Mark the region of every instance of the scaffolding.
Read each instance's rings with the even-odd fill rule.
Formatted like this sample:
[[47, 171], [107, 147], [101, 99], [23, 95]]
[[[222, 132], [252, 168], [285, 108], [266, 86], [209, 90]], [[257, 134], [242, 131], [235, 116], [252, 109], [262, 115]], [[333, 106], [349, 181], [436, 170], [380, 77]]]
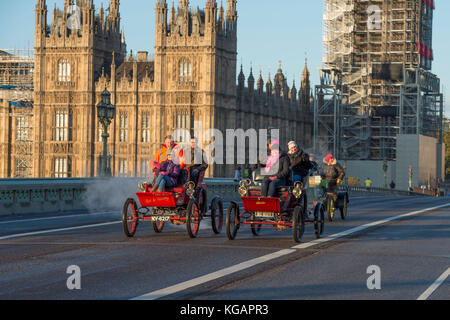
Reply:
[[8, 142], [10, 150], [9, 158], [11, 171], [9, 176], [17, 178], [28, 178], [33, 176], [33, 125], [34, 121], [33, 112], [33, 87], [34, 60], [32, 50], [0, 49], [0, 102], [3, 102], [2, 106], [1, 114], [9, 118], [8, 127], [1, 130], [9, 130], [3, 135], [8, 137]]
[[33, 51], [29, 50], [7, 49], [0, 49], [0, 86], [11, 86], [33, 88], [34, 59], [33, 55]]
[[[333, 146], [329, 146], [329, 150], [337, 149], [336, 153], [342, 158], [354, 160], [396, 160], [396, 138], [399, 133], [414, 132], [436, 137], [436, 131], [431, 129], [442, 121], [440, 109], [442, 104], [438, 85], [439, 79], [430, 72], [433, 58], [432, 45], [432, 28], [434, 1], [404, 0], [325, 0], [324, 25], [324, 67], [320, 70], [323, 79], [331, 70], [340, 77], [335, 86], [322, 82], [316, 89], [316, 102], [322, 92], [326, 93], [322, 104], [328, 104], [326, 96], [333, 100], [337, 93], [342, 99], [339, 103], [338, 114], [325, 117], [323, 106], [319, 105], [315, 108], [317, 114], [315, 124], [316, 140], [332, 142], [336, 141]], [[324, 132], [330, 133], [325, 137]]]

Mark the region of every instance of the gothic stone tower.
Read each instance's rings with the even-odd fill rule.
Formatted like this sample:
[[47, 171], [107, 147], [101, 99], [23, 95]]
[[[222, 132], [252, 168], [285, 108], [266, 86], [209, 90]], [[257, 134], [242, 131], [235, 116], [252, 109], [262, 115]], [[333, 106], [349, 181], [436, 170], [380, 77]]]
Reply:
[[88, 177], [93, 175], [95, 129], [95, 80], [102, 74], [102, 67], [109, 71], [114, 51], [116, 61], [121, 64], [126, 54], [126, 47], [120, 29], [119, 0], [110, 0], [109, 15], [105, 16], [105, 10], [101, 7], [99, 15], [95, 14], [93, 0], [70, 0], [66, 0], [62, 11], [54, 7], [52, 26], [47, 25], [47, 8], [45, 0], [37, 0], [35, 12], [36, 23], [35, 29], [34, 117], [36, 130], [34, 140], [34, 177]]
[[[218, 129], [224, 132], [228, 128], [235, 128], [236, 92], [237, 20], [236, 0], [228, 0], [226, 16], [223, 6], [218, 9], [216, 0], [207, 0], [204, 10], [196, 9], [190, 10], [188, 0], [180, 0], [177, 11], [173, 5], [169, 15], [166, 0], [158, 0], [156, 7], [156, 24], [154, 74], [155, 90], [157, 94], [155, 101], [155, 107], [160, 110], [162, 131], [165, 127], [168, 132], [161, 132], [160, 142], [165, 134], [170, 133], [175, 129], [187, 129], [193, 134], [195, 129], [198, 133], [200, 128], [194, 128], [195, 123], [201, 123], [202, 133], [211, 128]], [[210, 173], [216, 176], [222, 176], [226, 174], [225, 166], [215, 166]], [[201, 141], [203, 147], [211, 141]], [[174, 137], [179, 141], [181, 137]]]

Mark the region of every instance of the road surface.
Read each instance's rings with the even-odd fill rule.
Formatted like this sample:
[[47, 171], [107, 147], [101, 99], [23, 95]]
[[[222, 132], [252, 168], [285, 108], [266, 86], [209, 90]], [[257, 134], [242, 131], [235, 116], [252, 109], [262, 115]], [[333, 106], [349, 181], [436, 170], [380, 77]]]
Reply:
[[[140, 224], [134, 238], [126, 238], [122, 230], [120, 212], [105, 212], [60, 216], [5, 217], [0, 219], [0, 299], [76, 300], [83, 299], [127, 300], [132, 299], [234, 300], [359, 299], [403, 299], [407, 300], [426, 299], [450, 299], [450, 198], [356, 195], [351, 197], [348, 220], [344, 221], [338, 218], [332, 223], [326, 222], [323, 238], [317, 242], [312, 225], [306, 225], [306, 232], [300, 245], [293, 242], [290, 231], [263, 230], [259, 237], [254, 237], [248, 228], [239, 230], [236, 241], [227, 240], [224, 228], [221, 235], [214, 235], [207, 220], [203, 220], [198, 239], [189, 239], [184, 226], [166, 226], [162, 234], [154, 234], [151, 224]], [[76, 272], [70, 266], [79, 268], [81, 289], [69, 289]]]

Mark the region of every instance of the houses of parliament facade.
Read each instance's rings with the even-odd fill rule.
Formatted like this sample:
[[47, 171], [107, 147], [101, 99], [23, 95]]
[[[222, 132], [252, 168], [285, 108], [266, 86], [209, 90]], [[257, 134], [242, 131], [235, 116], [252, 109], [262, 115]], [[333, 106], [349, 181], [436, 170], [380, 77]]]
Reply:
[[[147, 52], [128, 55], [120, 17], [119, 0], [110, 0], [108, 11], [102, 7], [97, 14], [92, 0], [65, 0], [64, 10], [54, 8], [51, 26], [47, 22], [48, 11], [45, 0], [37, 0], [35, 11], [34, 96], [32, 107], [15, 106], [6, 100], [0, 101], [2, 117], [0, 177], [38, 177], [42, 178], [93, 177], [97, 175], [99, 158], [102, 153], [102, 130], [98, 120], [96, 107], [105, 88], [111, 93], [111, 103], [116, 106], [116, 116], [109, 128], [108, 150], [111, 154], [112, 172], [114, 176], [144, 177], [150, 174], [149, 163], [167, 135], [179, 128], [194, 132], [196, 124], [201, 124], [201, 130], [217, 129], [223, 132], [227, 129], [280, 129], [280, 143], [285, 150], [288, 141], [295, 140], [304, 148], [312, 147], [313, 115], [311, 111], [309, 73], [306, 64], [300, 89], [296, 89], [295, 84], [290, 88], [280, 66], [273, 79], [265, 80], [251, 71], [247, 78], [242, 71], [237, 75], [237, 15], [236, 0], [227, 0], [227, 8], [218, 7], [216, 0], [207, 0], [204, 9], [190, 9], [188, 0], [179, 0], [178, 9], [173, 5], [169, 8], [166, 0], [156, 0], [156, 27], [154, 55], [150, 58]], [[234, 173], [235, 165], [214, 165], [209, 168], [208, 176], [229, 177]], [[29, 141], [29, 161], [25, 166], [18, 146], [25, 135]], [[79, 17], [76, 27], [70, 17], [76, 6]], [[24, 135], [23, 121], [32, 124]], [[203, 147], [212, 141], [201, 141]]]

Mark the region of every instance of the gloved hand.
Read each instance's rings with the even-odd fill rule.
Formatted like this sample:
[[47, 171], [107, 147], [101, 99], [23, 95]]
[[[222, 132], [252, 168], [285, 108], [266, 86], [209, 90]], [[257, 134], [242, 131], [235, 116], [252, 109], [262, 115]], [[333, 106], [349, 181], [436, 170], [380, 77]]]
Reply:
[[340, 179], [337, 179], [337, 185], [340, 185], [342, 182]]
[[160, 163], [156, 161], [155, 162], [153, 159], [152, 164], [155, 168], [160, 169], [161, 167]]

